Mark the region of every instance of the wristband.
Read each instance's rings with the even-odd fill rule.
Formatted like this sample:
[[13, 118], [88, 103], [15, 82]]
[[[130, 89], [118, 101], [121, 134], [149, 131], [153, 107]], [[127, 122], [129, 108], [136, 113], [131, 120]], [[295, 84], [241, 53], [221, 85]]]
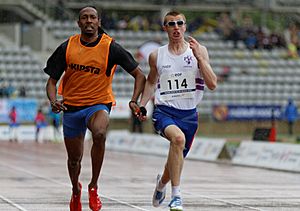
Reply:
[[137, 104], [137, 102], [132, 100], [130, 101], [129, 102], [129, 106], [132, 102], [133, 103]]

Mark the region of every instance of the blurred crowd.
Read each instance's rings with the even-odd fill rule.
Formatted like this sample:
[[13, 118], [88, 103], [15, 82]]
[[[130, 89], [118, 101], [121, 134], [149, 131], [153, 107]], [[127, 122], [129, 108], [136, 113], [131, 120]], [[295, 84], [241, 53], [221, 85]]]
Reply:
[[26, 97], [26, 89], [24, 85], [21, 85], [17, 90], [10, 81], [2, 80], [0, 78], [0, 98], [5, 98]]
[[[194, 17], [188, 20], [187, 27], [187, 31], [191, 33], [197, 33], [207, 31], [215, 31], [222, 37], [224, 41], [232, 40], [236, 49], [238, 46], [238, 42], [242, 41], [249, 50], [260, 49], [264, 49], [271, 50], [277, 48], [286, 48], [288, 51], [288, 57], [293, 58], [298, 58], [300, 53], [299, 28], [295, 23], [291, 23], [285, 30], [271, 30], [268, 28], [254, 23], [253, 19], [249, 16], [243, 17], [239, 22], [233, 18], [227, 13], [222, 13], [215, 18], [206, 18], [199, 16]], [[102, 13], [102, 20], [103, 28], [108, 29], [130, 30], [137, 31], [155, 31], [162, 30], [160, 15], [156, 13], [131, 16], [128, 14], [121, 16], [116, 13]]]
[[286, 29], [279, 31], [272, 31], [266, 27], [260, 26], [254, 23], [251, 17], [245, 16], [242, 20], [240, 24], [237, 24], [237, 21], [230, 17], [230, 15], [226, 13], [222, 13], [218, 18], [218, 24], [216, 30], [217, 33], [222, 36], [224, 40], [232, 40], [236, 49], [238, 41], [242, 41], [249, 50], [260, 49], [264, 49], [271, 50], [275, 48], [287, 48], [287, 57], [292, 58], [298, 58], [300, 51], [300, 45], [299, 38], [300, 34], [299, 27], [294, 23], [290, 23]]
[[102, 21], [101, 21], [103, 28], [108, 30], [113, 29], [127, 30], [140, 31], [140, 30], [145, 31], [152, 30], [156, 31], [157, 30], [161, 30], [161, 25], [160, 16], [155, 13], [155, 14], [149, 16], [143, 15], [141, 15], [131, 16], [127, 14], [123, 15], [119, 15], [115, 12], [109, 14], [104, 12], [103, 12], [101, 17]]
[[222, 36], [224, 40], [231, 40], [235, 43], [234, 47], [237, 47], [237, 41], [243, 41], [245, 45], [249, 50], [258, 49], [266, 49], [270, 50], [274, 48], [278, 48], [285, 47], [286, 43], [283, 34], [272, 31], [265, 27], [256, 25], [253, 21], [251, 17], [247, 16], [243, 18], [240, 24], [237, 24], [237, 21], [232, 19], [227, 13], [222, 13], [218, 18], [218, 25], [216, 31]]
[[[158, 31], [162, 30], [162, 24], [161, 20], [160, 15], [158, 12], [154, 12], [147, 14], [143, 14], [132, 16], [128, 14], [121, 15], [116, 13], [117, 12], [107, 13], [104, 10], [101, 17], [102, 21], [101, 21], [103, 28], [107, 30], [114, 29], [122, 30], [145, 31]], [[198, 16], [191, 19], [189, 19], [189, 21], [187, 25], [187, 31], [192, 32], [194, 32], [198, 30], [202, 27], [206, 25], [208, 21], [206, 20], [202, 17]]]

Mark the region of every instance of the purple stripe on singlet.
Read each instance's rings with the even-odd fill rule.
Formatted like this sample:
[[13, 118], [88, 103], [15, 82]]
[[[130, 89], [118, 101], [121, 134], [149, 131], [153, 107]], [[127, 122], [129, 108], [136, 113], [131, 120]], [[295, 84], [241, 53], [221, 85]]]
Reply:
[[196, 85], [196, 90], [202, 90], [203, 91], [204, 90], [204, 86], [202, 85]]
[[195, 81], [195, 82], [200, 84], [204, 84], [204, 80], [200, 78], [196, 78]]

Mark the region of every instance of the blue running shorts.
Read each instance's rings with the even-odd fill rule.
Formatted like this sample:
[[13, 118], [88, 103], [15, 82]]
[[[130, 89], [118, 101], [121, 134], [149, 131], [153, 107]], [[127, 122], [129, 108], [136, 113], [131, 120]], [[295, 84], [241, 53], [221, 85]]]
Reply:
[[100, 104], [91, 106], [88, 107], [77, 111], [73, 111], [65, 112], [63, 114], [63, 131], [64, 137], [69, 138], [73, 138], [86, 133], [87, 125], [90, 118], [94, 113], [100, 110], [106, 110], [108, 114], [110, 113], [110, 109], [107, 105], [103, 104]]
[[186, 157], [191, 147], [195, 135], [197, 131], [198, 125], [198, 114], [195, 107], [195, 109], [186, 110], [182, 110], [167, 106], [161, 105], [156, 105], [153, 112], [152, 119], [154, 126], [154, 127], [158, 134], [159, 134], [164, 137], [165, 137], [164, 131], [167, 126], [171, 125], [175, 125], [180, 128], [185, 135], [186, 142], [185, 143], [185, 148], [183, 152], [184, 157]]

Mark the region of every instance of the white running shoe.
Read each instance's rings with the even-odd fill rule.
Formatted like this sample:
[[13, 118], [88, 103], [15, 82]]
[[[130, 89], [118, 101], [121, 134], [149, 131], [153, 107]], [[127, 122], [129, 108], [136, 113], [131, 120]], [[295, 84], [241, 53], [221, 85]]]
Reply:
[[171, 202], [169, 203], [170, 211], [183, 211], [182, 202], [182, 201], [181, 197], [175, 196], [176, 197], [172, 198]]
[[158, 173], [156, 183], [156, 187], [153, 195], [152, 204], [155, 207], [159, 207], [163, 202], [165, 198], [166, 194], [166, 189], [165, 187], [163, 191], [158, 191], [157, 189], [159, 184], [160, 178], [161, 180], [161, 175], [159, 174]]

